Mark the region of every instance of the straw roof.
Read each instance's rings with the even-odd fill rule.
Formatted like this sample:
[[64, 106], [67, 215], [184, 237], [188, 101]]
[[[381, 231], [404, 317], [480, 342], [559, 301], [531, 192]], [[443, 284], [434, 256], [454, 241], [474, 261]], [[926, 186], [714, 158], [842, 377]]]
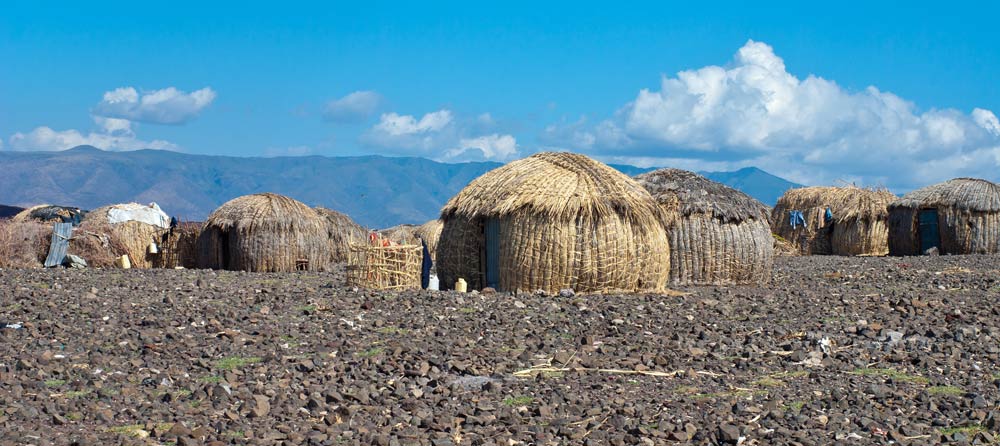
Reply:
[[665, 168], [635, 176], [636, 180], [647, 189], [660, 204], [668, 209], [676, 209], [684, 216], [695, 214], [706, 214], [725, 222], [740, 222], [753, 219], [767, 222], [768, 208], [757, 200], [742, 192], [721, 183], [716, 182], [690, 171], [671, 168]]
[[906, 194], [901, 198], [890, 204], [891, 207], [907, 207], [911, 208], [928, 207], [951, 207], [969, 211], [990, 212], [1000, 211], [1000, 186], [987, 180], [972, 178], [957, 178], [922, 188]]
[[[789, 189], [778, 201], [774, 208], [774, 212], [786, 210], [799, 210], [817, 207], [830, 207], [835, 222], [853, 219], [866, 220], [886, 219], [888, 215], [887, 207], [897, 197], [886, 189], [880, 188], [862, 188], [852, 185], [841, 187], [824, 187], [820, 186]], [[779, 217], [783, 218], [783, 212]]]
[[215, 210], [206, 220], [205, 224], [227, 229], [237, 226], [253, 226], [259, 230], [288, 230], [300, 225], [316, 225], [319, 221], [317, 212], [300, 202], [288, 197], [272, 193], [261, 193], [238, 197], [225, 203]]
[[498, 218], [525, 212], [564, 222], [572, 221], [578, 218], [597, 219], [614, 214], [620, 214], [639, 224], [652, 224], [662, 212], [645, 189], [631, 178], [604, 164], [582, 155], [565, 152], [544, 152], [512, 162], [488, 172], [476, 179], [446, 203], [441, 212], [441, 218], [446, 220], [456, 215], [463, 215], [467, 218], [491, 217]]

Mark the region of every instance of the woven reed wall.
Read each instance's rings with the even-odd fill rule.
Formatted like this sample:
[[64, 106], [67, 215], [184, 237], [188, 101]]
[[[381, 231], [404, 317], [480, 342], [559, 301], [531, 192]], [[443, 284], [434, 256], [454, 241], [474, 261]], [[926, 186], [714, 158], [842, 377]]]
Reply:
[[350, 248], [350, 254], [346, 268], [347, 278], [346, 282], [348, 286], [355, 286], [371, 289], [390, 289], [397, 290], [421, 288], [421, 278], [422, 246], [414, 245], [374, 246], [365, 244], [352, 244]]
[[[330, 257], [325, 224], [311, 221], [301, 225], [297, 225], [286, 231], [264, 231], [253, 225], [240, 225], [231, 227], [228, 231], [208, 224], [203, 228], [198, 238], [198, 265], [202, 268], [266, 272], [291, 272], [299, 269], [299, 260], [304, 260], [308, 262], [304, 269], [311, 271], [320, 271], [327, 268]], [[228, 252], [222, 252], [228, 243]], [[224, 261], [228, 254], [228, 263]]]
[[816, 207], [801, 209], [806, 225], [798, 225], [794, 230], [790, 225], [788, 213], [789, 209], [776, 206], [772, 211], [771, 226], [774, 233], [782, 237], [794, 247], [798, 253], [803, 255], [818, 254], [832, 254], [831, 239], [832, 228], [824, 222], [825, 208]]
[[160, 253], [156, 255], [150, 255], [153, 267], [170, 269], [178, 267], [197, 268], [197, 240], [201, 226], [190, 223], [182, 223], [170, 233], [165, 244], [161, 235], [158, 239]]
[[[664, 287], [669, 276], [670, 255], [666, 234], [660, 225], [640, 226], [626, 221], [616, 214], [593, 220], [580, 218], [573, 224], [562, 224], [544, 216], [519, 215], [500, 219], [500, 289], [506, 291], [532, 291], [540, 289], [553, 293], [569, 287], [579, 292], [658, 290]], [[445, 222], [438, 250], [440, 262], [438, 269], [444, 287], [451, 288], [459, 277], [465, 278], [472, 289], [483, 288], [482, 255], [484, 240], [481, 221], [452, 219]]]
[[883, 256], [889, 254], [888, 238], [889, 234], [887, 222], [882, 220], [869, 221], [864, 220], [851, 219], [845, 222], [835, 223], [831, 239], [831, 247], [833, 255], [854, 256], [862, 255], [867, 256]]
[[[950, 207], [938, 207], [938, 228], [940, 236], [940, 254], [991, 254], [1000, 253], [1000, 213], [961, 210]], [[890, 210], [890, 237], [889, 242], [890, 254], [896, 256], [922, 254], [919, 230], [919, 209], [904, 207], [895, 207]]]
[[738, 223], [723, 223], [709, 215], [699, 213], [680, 218], [674, 227], [668, 231], [670, 239], [670, 280], [673, 284], [686, 285], [762, 284], [771, 280], [774, 254], [774, 242], [768, 222], [753, 219]]
[[441, 235], [436, 250], [436, 269], [439, 277], [441, 289], [453, 289], [458, 278], [464, 278], [467, 282], [470, 289], [482, 289], [484, 285], [484, 278], [482, 274], [482, 254], [485, 244], [482, 221], [477, 219], [468, 219], [457, 216], [446, 220], [442, 226]]

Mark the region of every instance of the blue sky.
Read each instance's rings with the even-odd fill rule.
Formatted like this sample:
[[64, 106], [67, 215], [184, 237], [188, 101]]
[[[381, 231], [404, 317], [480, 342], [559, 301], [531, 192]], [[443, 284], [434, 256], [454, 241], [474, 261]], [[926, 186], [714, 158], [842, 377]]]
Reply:
[[1000, 27], [994, 26], [999, 8], [988, 4], [840, 3], [835, 7], [793, 1], [762, 6], [748, 2], [718, 3], [710, 7], [657, 3], [601, 4], [504, 2], [492, 7], [465, 2], [425, 4], [368, 2], [333, 7], [325, 2], [215, 5], [210, 2], [171, 2], [167, 8], [135, 2], [103, 2], [99, 5], [5, 1], [0, 26], [0, 150], [61, 150], [84, 141], [111, 150], [158, 148], [194, 153], [244, 156], [385, 154], [422, 156], [447, 161], [478, 159], [508, 160], [543, 150], [573, 150], [607, 161], [722, 171], [753, 165], [805, 184], [827, 184], [840, 181], [887, 185], [898, 191], [964, 174], [1000, 180], [1000, 128], [994, 112], [1000, 112]]

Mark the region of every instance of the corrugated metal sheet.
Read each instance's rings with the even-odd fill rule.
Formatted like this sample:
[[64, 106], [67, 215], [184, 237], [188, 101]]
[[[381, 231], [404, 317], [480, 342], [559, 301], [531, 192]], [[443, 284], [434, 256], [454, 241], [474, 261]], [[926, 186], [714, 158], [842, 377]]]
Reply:
[[68, 248], [73, 226], [71, 223], [55, 223], [51, 240], [49, 252], [44, 264], [45, 267], [52, 267], [61, 265], [66, 255]]
[[485, 275], [486, 281], [486, 286], [498, 289], [500, 280], [500, 224], [498, 219], [487, 219], [484, 226], [486, 250]]

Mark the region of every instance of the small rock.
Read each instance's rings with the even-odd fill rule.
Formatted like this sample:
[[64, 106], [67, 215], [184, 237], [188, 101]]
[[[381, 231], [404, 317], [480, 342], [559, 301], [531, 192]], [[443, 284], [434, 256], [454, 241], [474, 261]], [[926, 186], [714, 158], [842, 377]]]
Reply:
[[739, 427], [731, 424], [722, 424], [719, 428], [719, 439], [724, 442], [732, 444], [736, 444], [739, 440], [740, 436], [740, 431]]
[[575, 291], [571, 288], [567, 288], [565, 289], [561, 289], [559, 292], [559, 296], [565, 298], [574, 297], [575, 295]]

